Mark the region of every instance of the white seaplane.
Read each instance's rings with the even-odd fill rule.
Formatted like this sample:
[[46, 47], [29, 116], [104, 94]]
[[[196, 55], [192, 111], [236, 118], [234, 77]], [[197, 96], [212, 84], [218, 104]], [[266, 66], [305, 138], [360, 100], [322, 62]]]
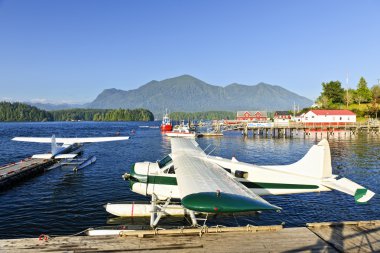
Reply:
[[[129, 180], [132, 191], [147, 196], [152, 196], [151, 204], [109, 204], [105, 206], [108, 212], [118, 216], [150, 216], [150, 227], [155, 227], [163, 215], [190, 214], [193, 226], [197, 225], [196, 213], [235, 213], [268, 210], [277, 210], [281, 208], [266, 201], [260, 196], [267, 195], [289, 194], [337, 190], [352, 195], [357, 202], [364, 203], [371, 199], [375, 193], [346, 178], [340, 178], [332, 173], [330, 149], [328, 141], [324, 139], [312, 147], [302, 159], [290, 165], [266, 166], [259, 166], [237, 161], [235, 158], [227, 159], [215, 156], [207, 155], [193, 139], [171, 138], [172, 153], [161, 160], [154, 163], [148, 162], [135, 163], [129, 174], [126, 173], [123, 177]], [[180, 199], [180, 204], [172, 205], [174, 199]]]
[[[83, 152], [82, 148], [84, 143], [104, 142], [115, 141], [128, 140], [130, 136], [106, 137], [97, 137], [75, 138], [55, 138], [55, 134], [51, 137], [15, 137], [11, 140], [16, 141], [28, 142], [43, 143], [51, 143], [51, 153], [43, 154], [36, 154], [32, 156], [32, 158], [49, 159], [71, 159], [77, 157], [79, 153]], [[62, 143], [62, 145], [58, 145], [57, 143]]]

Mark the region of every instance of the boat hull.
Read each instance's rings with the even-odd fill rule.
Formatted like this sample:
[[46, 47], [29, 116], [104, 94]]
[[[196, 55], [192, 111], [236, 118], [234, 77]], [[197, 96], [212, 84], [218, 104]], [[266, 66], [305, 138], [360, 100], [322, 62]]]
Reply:
[[161, 131], [165, 132], [168, 131], [172, 131], [173, 128], [171, 124], [167, 124], [165, 125], [161, 125]]

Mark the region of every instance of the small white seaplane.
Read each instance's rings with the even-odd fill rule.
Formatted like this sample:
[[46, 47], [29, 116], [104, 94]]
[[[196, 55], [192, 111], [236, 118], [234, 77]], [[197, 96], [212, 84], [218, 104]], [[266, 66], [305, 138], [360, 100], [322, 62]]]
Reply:
[[[43, 143], [51, 143], [51, 153], [41, 154], [36, 154], [32, 156], [32, 158], [49, 159], [71, 159], [76, 157], [83, 151], [82, 148], [84, 143], [104, 142], [115, 141], [128, 140], [130, 136], [105, 137], [97, 137], [75, 138], [55, 138], [55, 134], [51, 137], [15, 137], [11, 140], [16, 141], [28, 142]], [[57, 143], [62, 143], [62, 145], [58, 145]]]
[[[289, 194], [337, 190], [352, 195], [357, 202], [364, 203], [371, 199], [375, 193], [346, 178], [340, 178], [332, 173], [330, 149], [328, 141], [324, 139], [312, 147], [302, 159], [290, 165], [268, 166], [259, 166], [237, 161], [235, 158], [229, 159], [208, 155], [201, 149], [195, 140], [179, 138], [171, 138], [172, 153], [161, 160], [154, 163], [148, 162], [135, 163], [130, 172], [122, 176], [130, 181], [131, 191], [147, 196], [152, 196], [151, 204], [109, 204], [105, 206], [108, 212], [118, 216], [150, 216], [150, 227], [155, 227], [162, 216], [169, 215], [188, 214], [191, 218], [193, 226], [197, 225], [196, 213], [236, 213], [269, 210], [280, 210], [281, 208], [266, 201], [260, 196], [267, 195]], [[173, 205], [174, 199], [180, 199], [180, 203]]]

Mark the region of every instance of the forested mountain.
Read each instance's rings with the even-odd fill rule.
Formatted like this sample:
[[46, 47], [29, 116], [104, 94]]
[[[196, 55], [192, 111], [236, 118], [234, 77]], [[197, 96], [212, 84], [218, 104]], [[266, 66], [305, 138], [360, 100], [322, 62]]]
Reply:
[[311, 106], [313, 101], [289, 91], [281, 87], [262, 83], [252, 86], [240, 84], [233, 84], [223, 87], [208, 84], [198, 79], [188, 75], [181, 76], [160, 81], [152, 81], [134, 90], [127, 91], [115, 89], [107, 89], [97, 96], [95, 100], [87, 105], [88, 108], [146, 108], [156, 114], [162, 114], [166, 108], [170, 111], [192, 112], [213, 111], [230, 111], [235, 112], [239, 110], [285, 110], [292, 109], [294, 103], [298, 105], [302, 108]]
[[46, 121], [75, 121], [79, 120], [84, 121], [151, 121], [155, 119], [152, 112], [142, 108], [132, 110], [126, 109], [76, 109], [53, 111], [48, 112], [26, 104], [20, 103], [0, 102], [0, 121], [16, 122], [35, 121], [35, 122]]
[[135, 109], [131, 110], [127, 109], [74, 109], [54, 111], [49, 112], [52, 114], [55, 121], [79, 120], [92, 121], [153, 121], [154, 119], [153, 113], [147, 110], [139, 108], [140, 109]]
[[0, 121], [7, 121], [11, 122], [19, 121], [17, 122], [38, 121], [51, 121], [53, 118], [51, 114], [43, 110], [41, 110], [33, 106], [21, 103], [0, 102]]

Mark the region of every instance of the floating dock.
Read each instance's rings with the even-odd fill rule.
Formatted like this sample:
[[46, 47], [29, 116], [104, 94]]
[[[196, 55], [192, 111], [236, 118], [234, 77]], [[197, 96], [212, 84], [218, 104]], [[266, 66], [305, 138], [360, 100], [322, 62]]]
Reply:
[[0, 240], [0, 252], [131, 252], [144, 252], [148, 251], [161, 252], [380, 252], [380, 221], [365, 221], [360, 222], [320, 223], [309, 223], [306, 227], [284, 228], [280, 225], [274, 226], [218, 227], [205, 227], [189, 229], [160, 230], [127, 231], [111, 236], [82, 236], [50, 237], [46, 235], [42, 235], [38, 238]]
[[197, 137], [223, 137], [223, 133], [219, 132], [203, 132], [199, 133]]
[[3, 190], [12, 187], [15, 183], [27, 178], [31, 177], [44, 172], [49, 167], [56, 163], [56, 160], [52, 159], [42, 159], [28, 158], [18, 162], [5, 165], [0, 168], [0, 190]]

